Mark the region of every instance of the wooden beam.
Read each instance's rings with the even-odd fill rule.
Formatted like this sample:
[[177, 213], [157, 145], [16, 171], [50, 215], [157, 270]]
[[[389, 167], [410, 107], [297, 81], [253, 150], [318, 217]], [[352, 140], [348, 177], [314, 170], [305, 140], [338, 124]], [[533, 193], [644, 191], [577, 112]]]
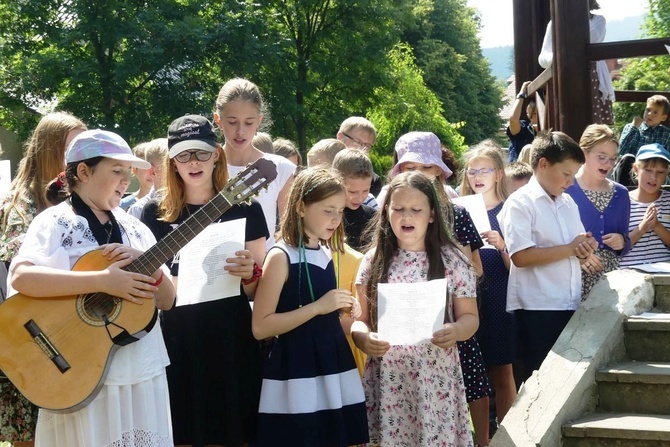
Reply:
[[531, 55], [535, 55], [532, 42], [533, 20], [531, 7], [533, 0], [513, 0], [514, 48], [514, 67], [517, 93], [520, 89], [522, 83], [535, 77], [535, 73], [537, 62]]
[[528, 95], [531, 95], [537, 91], [541, 90], [544, 86], [548, 82], [552, 79], [552, 68], [550, 67], [546, 69], [532, 81], [528, 88]]
[[622, 90], [618, 90], [614, 92], [616, 97], [616, 102], [640, 102], [644, 103], [650, 97], [654, 95], [661, 95], [670, 98], [670, 92], [666, 91], [640, 91]]
[[611, 42], [606, 43], [592, 44], [588, 46], [588, 59], [592, 61], [636, 57], [662, 55], [669, 55], [664, 45], [670, 45], [670, 37], [664, 38], [642, 39], [638, 40]]
[[590, 38], [590, 32], [588, 2], [581, 0], [552, 0], [554, 33], [553, 46], [554, 57], [553, 68], [553, 84], [558, 84], [556, 100], [558, 107], [558, 116], [557, 129], [563, 131], [578, 142], [585, 127], [592, 122], [591, 107], [590, 73], [587, 55], [587, 49]]

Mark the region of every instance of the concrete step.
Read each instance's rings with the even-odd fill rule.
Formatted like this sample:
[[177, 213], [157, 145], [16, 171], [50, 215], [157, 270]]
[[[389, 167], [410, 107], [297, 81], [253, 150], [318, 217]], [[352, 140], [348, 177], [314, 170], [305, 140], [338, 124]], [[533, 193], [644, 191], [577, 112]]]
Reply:
[[597, 413], [585, 417], [563, 426], [562, 430], [563, 436], [563, 447], [658, 447], [670, 445], [670, 415], [648, 415], [629, 413], [612, 414], [602, 413]]
[[655, 305], [656, 309], [662, 312], [670, 312], [670, 275], [653, 275], [653, 282], [655, 290]]
[[670, 363], [628, 362], [611, 365], [602, 369], [596, 373], [599, 395], [599, 408], [605, 412], [642, 413], [670, 415]]
[[670, 362], [670, 321], [658, 320], [650, 320], [634, 319], [630, 318], [625, 323], [625, 333], [624, 338], [628, 359], [639, 361], [666, 362]]

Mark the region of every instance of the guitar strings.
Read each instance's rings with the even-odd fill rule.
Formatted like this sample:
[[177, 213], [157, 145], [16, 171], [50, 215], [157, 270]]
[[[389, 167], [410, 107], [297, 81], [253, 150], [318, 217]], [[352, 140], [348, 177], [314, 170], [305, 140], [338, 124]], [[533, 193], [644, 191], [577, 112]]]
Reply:
[[[174, 254], [175, 250], [172, 249], [174, 242], [178, 246], [183, 246], [184, 243], [193, 238], [185, 236], [181, 230], [190, 230], [194, 237], [200, 232], [193, 229], [188, 225], [184, 226], [180, 225], [172, 231], [150, 249], [145, 252], [128, 266], [127, 270], [137, 273], [141, 273], [149, 268], [160, 268], [159, 259], [152, 251], [157, 250], [165, 257], [162, 246], [170, 248], [169, 252]], [[201, 214], [212, 221], [229, 209], [233, 203], [240, 203], [257, 193], [267, 179], [261, 178], [258, 184], [252, 186], [244, 185], [247, 189], [239, 191], [233, 195], [232, 203], [222, 192], [233, 192], [240, 187], [226, 187], [218, 193], [226, 200], [222, 209], [212, 200], [198, 210], [192, 217]], [[53, 342], [64, 341], [80, 335], [75, 331], [67, 331], [72, 327], [78, 326], [81, 319], [78, 313], [74, 312], [52, 327], [49, 336]], [[96, 292], [85, 295], [82, 299], [87, 301], [85, 307], [94, 308], [103, 304], [111, 298], [119, 298], [102, 292]], [[204, 225], [196, 218], [191, 222], [200, 225], [200, 231], [210, 224]], [[240, 181], [242, 172], [232, 181]], [[109, 238], [112, 232], [106, 229]]]

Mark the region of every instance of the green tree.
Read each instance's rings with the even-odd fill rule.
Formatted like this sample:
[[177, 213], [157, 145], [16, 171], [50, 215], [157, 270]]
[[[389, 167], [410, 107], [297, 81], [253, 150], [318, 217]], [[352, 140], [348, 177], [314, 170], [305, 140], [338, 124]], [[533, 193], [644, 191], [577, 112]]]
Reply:
[[492, 75], [487, 61], [482, 55], [478, 33], [480, 22], [476, 10], [468, 6], [466, 0], [410, 0], [413, 5], [413, 19], [404, 22], [403, 39], [411, 45], [414, 50], [417, 65], [422, 69], [426, 85], [435, 93], [442, 103], [445, 117], [451, 122], [464, 122], [460, 130], [467, 144], [472, 144], [495, 135], [503, 124], [498, 114], [502, 106], [502, 98], [503, 90]]
[[373, 103], [366, 117], [374, 123], [378, 130], [379, 136], [375, 145], [373, 160], [377, 172], [387, 172], [391, 165], [395, 142], [401, 135], [410, 131], [430, 131], [436, 134], [442, 142], [458, 156], [462, 154], [464, 139], [459, 133], [460, 124], [450, 124], [443, 115], [443, 109], [439, 99], [425, 84], [421, 70], [417, 67], [411, 48], [406, 44], [400, 44], [388, 53], [388, 66], [390, 81], [386, 86], [376, 88], [374, 92]]
[[334, 136], [341, 121], [349, 115], [363, 114], [369, 105], [374, 87], [384, 84], [386, 76], [385, 54], [397, 40], [394, 1], [384, 0], [339, 0], [273, 0], [268, 2], [271, 32], [280, 47], [279, 59], [265, 65], [260, 75], [263, 80], [264, 91], [268, 91], [273, 105], [273, 134], [295, 139], [303, 153], [314, 140]]
[[[621, 70], [621, 77], [614, 82], [615, 88], [621, 90], [654, 91], [670, 91], [670, 83], [668, 72], [670, 65], [670, 59], [666, 56], [647, 57], [630, 60], [628, 65]], [[646, 37], [657, 38], [670, 36], [670, 0], [649, 0], [649, 12], [645, 20], [644, 30]], [[645, 107], [645, 103], [628, 103], [614, 102], [615, 128], [620, 132], [627, 123], [631, 122], [634, 116], [642, 116]]]
[[4, 119], [25, 135], [35, 122], [11, 122], [10, 117], [15, 112], [17, 101], [29, 105], [42, 100], [54, 101], [59, 109], [67, 110], [81, 117], [89, 126], [116, 129], [132, 142], [164, 135], [168, 123], [175, 117], [188, 112], [195, 113], [212, 110], [213, 98], [207, 75], [210, 71], [207, 56], [216, 43], [226, 40], [240, 22], [235, 6], [246, 2], [232, 2], [227, 15], [212, 19], [212, 12], [193, 0], [163, 0], [149, 4], [136, 0], [74, 0], [67, 2], [55, 0], [5, 2], [0, 8], [0, 54], [5, 62], [0, 73], [0, 84], [4, 87], [0, 102]]

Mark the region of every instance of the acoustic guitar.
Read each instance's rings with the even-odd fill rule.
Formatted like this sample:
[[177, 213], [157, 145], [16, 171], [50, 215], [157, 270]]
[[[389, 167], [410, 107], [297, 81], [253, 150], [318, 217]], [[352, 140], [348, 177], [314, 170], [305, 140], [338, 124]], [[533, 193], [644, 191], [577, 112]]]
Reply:
[[[39, 298], [16, 294], [0, 304], [0, 368], [25, 397], [37, 406], [54, 411], [69, 412], [78, 410], [93, 400], [102, 386], [113, 355], [120, 347], [138, 340], [152, 329], [157, 319], [157, 309], [150, 300], [140, 305], [103, 293], [91, 293], [79, 295]], [[212, 222], [232, 206], [246, 201], [277, 177], [276, 168], [271, 161], [261, 158], [228, 182], [221, 192], [129, 265], [125, 270], [149, 275], [155, 271]], [[96, 249], [82, 256], [73, 267], [73, 271], [98, 271], [106, 268], [112, 263], [100, 255], [101, 249]]]

